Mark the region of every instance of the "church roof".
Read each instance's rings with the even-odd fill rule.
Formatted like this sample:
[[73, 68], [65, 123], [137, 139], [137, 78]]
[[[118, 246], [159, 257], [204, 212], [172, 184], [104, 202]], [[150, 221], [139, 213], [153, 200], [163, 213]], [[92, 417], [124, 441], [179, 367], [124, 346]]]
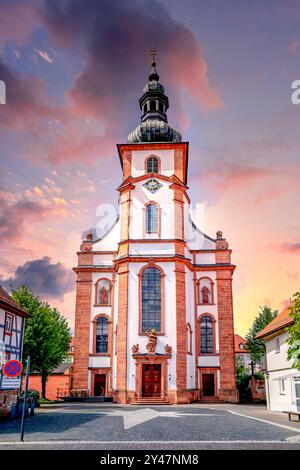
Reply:
[[169, 107], [169, 102], [168, 98], [165, 94], [165, 90], [162, 84], [159, 83], [159, 76], [156, 70], [156, 63], [153, 58], [151, 66], [151, 72], [148, 78], [148, 82], [143, 89], [143, 93], [139, 101], [141, 112], [141, 122], [128, 136], [127, 140], [129, 144], [147, 142], [181, 142], [182, 139], [181, 134], [169, 125], [166, 112]]
[[286, 327], [289, 326], [294, 323], [293, 319], [290, 315], [290, 306], [285, 309], [275, 318], [263, 329], [256, 335], [256, 339], [260, 339], [281, 330]]

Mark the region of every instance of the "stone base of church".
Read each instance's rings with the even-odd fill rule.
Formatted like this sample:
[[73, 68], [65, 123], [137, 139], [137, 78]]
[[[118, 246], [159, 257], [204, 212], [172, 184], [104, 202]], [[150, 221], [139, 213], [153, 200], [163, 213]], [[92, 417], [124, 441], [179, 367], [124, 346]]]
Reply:
[[219, 400], [223, 402], [234, 403], [239, 403], [239, 393], [237, 389], [235, 388], [221, 388], [219, 392]]
[[[171, 390], [167, 392], [163, 398], [165, 398], [172, 404], [189, 404], [199, 399], [199, 389], [190, 389], [188, 390]], [[125, 391], [114, 390], [112, 394], [113, 398], [113, 402], [119, 404], [129, 404], [134, 403], [137, 397], [137, 393], [133, 390], [129, 390]]]

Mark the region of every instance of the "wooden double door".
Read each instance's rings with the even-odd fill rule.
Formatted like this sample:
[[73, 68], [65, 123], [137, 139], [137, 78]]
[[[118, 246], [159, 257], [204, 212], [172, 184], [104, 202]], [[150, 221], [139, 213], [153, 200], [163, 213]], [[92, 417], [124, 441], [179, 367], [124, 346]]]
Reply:
[[142, 397], [161, 397], [161, 364], [155, 364], [151, 365], [145, 364], [142, 367]]

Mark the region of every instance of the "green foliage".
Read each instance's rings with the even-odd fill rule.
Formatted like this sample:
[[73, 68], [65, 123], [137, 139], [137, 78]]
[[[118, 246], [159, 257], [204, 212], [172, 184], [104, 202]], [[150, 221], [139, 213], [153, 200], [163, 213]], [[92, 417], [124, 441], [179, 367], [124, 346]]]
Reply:
[[297, 292], [294, 296], [293, 302], [291, 306], [289, 316], [293, 318], [294, 322], [288, 329], [289, 333], [289, 338], [288, 342], [289, 346], [288, 351], [288, 359], [293, 360], [292, 364], [294, 368], [300, 370], [300, 292]]
[[245, 385], [246, 383], [247, 385], [251, 376], [251, 375], [249, 371], [245, 366], [244, 363], [240, 357], [236, 357], [236, 383], [238, 388]]
[[12, 296], [22, 307], [30, 313], [30, 317], [26, 320], [25, 329], [23, 354], [24, 360], [29, 354], [31, 358], [31, 371], [36, 371], [40, 373], [42, 378], [42, 395], [45, 399], [45, 392], [47, 379], [51, 372], [63, 362], [66, 357], [71, 339], [70, 330], [66, 319], [58, 312], [56, 308], [51, 308], [49, 304], [40, 300], [39, 297], [34, 296], [30, 289], [24, 285], [13, 291]]
[[255, 378], [260, 380], [264, 380], [265, 378], [265, 376], [263, 372], [261, 371], [257, 371], [255, 374]]
[[259, 314], [256, 317], [249, 331], [246, 336], [247, 344], [247, 350], [249, 351], [251, 358], [254, 363], [258, 363], [264, 357], [265, 353], [264, 340], [262, 339], [255, 339], [256, 335], [272, 321], [278, 314], [278, 310], [272, 311], [272, 309], [266, 305], [260, 308]]

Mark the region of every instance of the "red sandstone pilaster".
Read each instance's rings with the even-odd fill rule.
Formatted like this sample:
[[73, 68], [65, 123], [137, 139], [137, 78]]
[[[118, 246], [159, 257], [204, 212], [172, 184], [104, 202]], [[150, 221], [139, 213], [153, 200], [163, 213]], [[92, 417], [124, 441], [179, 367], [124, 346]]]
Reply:
[[91, 299], [92, 279], [92, 272], [78, 271], [77, 276], [76, 308], [75, 311], [75, 330], [74, 345], [73, 388], [78, 389], [88, 390], [88, 378], [89, 356], [89, 346], [90, 324]]

